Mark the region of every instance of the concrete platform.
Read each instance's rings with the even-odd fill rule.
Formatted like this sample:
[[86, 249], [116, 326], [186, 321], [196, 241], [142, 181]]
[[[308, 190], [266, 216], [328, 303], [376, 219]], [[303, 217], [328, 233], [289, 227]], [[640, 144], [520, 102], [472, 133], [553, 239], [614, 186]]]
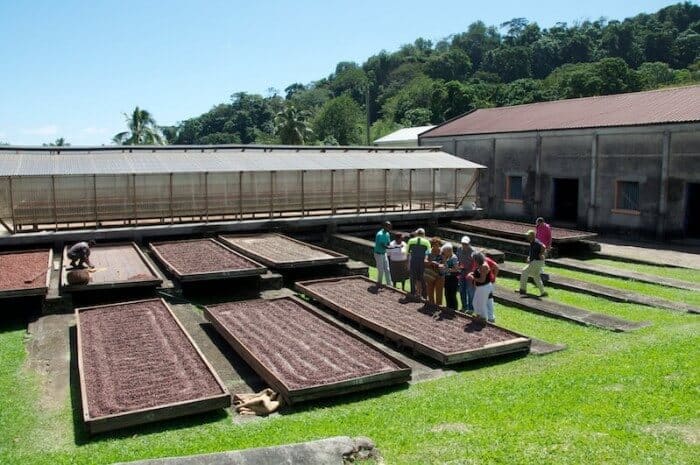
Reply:
[[593, 326], [617, 332], [624, 332], [646, 327], [652, 324], [648, 322], [634, 322], [603, 314], [596, 313], [581, 309], [557, 303], [546, 298], [540, 298], [533, 295], [522, 295], [508, 288], [496, 284], [496, 289], [494, 293], [494, 297], [497, 302], [516, 307], [532, 312], [556, 318], [562, 319], [586, 326]]
[[476, 233], [452, 227], [439, 227], [431, 232], [440, 237], [458, 243], [460, 242], [462, 236], [467, 235], [470, 237], [472, 245], [477, 248], [495, 248], [508, 254], [519, 256], [527, 256], [529, 249], [529, 244], [524, 241], [490, 236], [483, 234]]
[[[490, 219], [477, 219], [479, 220], [461, 221], [453, 221], [452, 225], [457, 228], [484, 234], [514, 239], [522, 239], [527, 231], [536, 229], [534, 225], [520, 222], [504, 220]], [[552, 227], [552, 240], [554, 244], [561, 243], [575, 242], [583, 240], [587, 240], [595, 238], [597, 234], [593, 232], [555, 227]]]
[[682, 281], [670, 278], [645, 274], [628, 270], [623, 270], [601, 265], [588, 264], [584, 261], [570, 258], [560, 258], [556, 259], [548, 259], [547, 263], [564, 268], [582, 272], [621, 279], [630, 280], [680, 289], [695, 291], [700, 291], [700, 284]]
[[291, 465], [344, 465], [367, 458], [378, 459], [379, 453], [372, 442], [366, 438], [352, 439], [346, 436], [342, 436], [295, 444], [217, 453], [179, 457], [143, 460], [131, 462], [121, 462], [112, 465], [274, 465], [278, 464]]
[[[547, 274], [547, 279], [542, 279], [551, 287], [577, 292], [585, 293], [617, 302], [631, 303], [677, 311], [691, 313], [700, 313], [700, 308], [695, 307], [682, 302], [676, 302], [654, 297], [621, 290], [614, 288], [554, 274]], [[521, 267], [513, 263], [505, 263], [499, 266], [500, 274], [519, 279], [521, 275]]]

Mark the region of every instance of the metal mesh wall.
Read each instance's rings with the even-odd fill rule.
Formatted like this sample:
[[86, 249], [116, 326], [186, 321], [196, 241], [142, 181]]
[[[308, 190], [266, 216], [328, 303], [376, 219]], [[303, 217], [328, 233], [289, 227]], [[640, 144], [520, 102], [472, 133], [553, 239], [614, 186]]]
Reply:
[[111, 221], [122, 220], [126, 218], [132, 218], [134, 215], [131, 176], [125, 175], [100, 175], [95, 177], [96, 196], [97, 202], [97, 216], [99, 221]]
[[418, 208], [432, 208], [433, 190], [432, 192], [433, 182], [433, 170], [414, 170], [412, 174], [411, 190], [412, 208], [416, 208], [416, 204], [418, 204]]
[[360, 177], [361, 181], [360, 186], [360, 205], [364, 208], [370, 208], [383, 207], [385, 204], [385, 180], [386, 170], [363, 170]]
[[210, 173], [208, 176], [208, 184], [207, 188], [208, 196], [209, 215], [236, 216], [240, 214], [240, 185], [238, 173]]
[[11, 228], [12, 227], [12, 211], [10, 203], [9, 180], [11, 178], [0, 178], [0, 220], [7, 226]]
[[[105, 224], [152, 220], [194, 221], [211, 217], [238, 217], [251, 214], [274, 215], [281, 214], [350, 213], [367, 209], [381, 209], [385, 210], [449, 208], [460, 202], [469, 188], [473, 186], [475, 169], [414, 170], [404, 169], [386, 170], [382, 169], [362, 170], [350, 169], [331, 171], [261, 171], [222, 173], [193, 173], [122, 175], [105, 175], [31, 176], [0, 179], [0, 217], [8, 224], [12, 222], [20, 228], [64, 227], [70, 223]], [[465, 204], [470, 205], [475, 199], [475, 193], [465, 198]]]
[[302, 208], [302, 178], [304, 178], [304, 188], [306, 185], [306, 180], [301, 171], [285, 171], [274, 173], [274, 187], [273, 204], [272, 212], [300, 212]]
[[[96, 220], [95, 203], [95, 193], [93, 181], [93, 176], [88, 176], [77, 175], [75, 176], [58, 176], [54, 178], [55, 188], [55, 198], [57, 223], [73, 223], [90, 222]], [[50, 191], [46, 198], [50, 200]], [[50, 207], [46, 211], [51, 212]]]
[[410, 170], [397, 169], [399, 170], [391, 170], [388, 172], [387, 185], [387, 207], [393, 209], [401, 207], [408, 202], [409, 176]]
[[205, 173], [177, 173], [172, 175], [172, 208], [173, 216], [180, 218], [185, 217], [201, 217], [206, 215], [207, 203], [206, 196]]
[[272, 191], [272, 176], [271, 172], [244, 172], [242, 175], [242, 189], [243, 193], [242, 197], [243, 209], [243, 213], [269, 213], [270, 209], [270, 199]]
[[[138, 175], [132, 176], [134, 205], [134, 215], [136, 219], [168, 218], [171, 214], [170, 183], [170, 175], [166, 174], [149, 174], [147, 175]], [[190, 208], [186, 204], [180, 207], [186, 211]], [[190, 176], [180, 179], [184, 181], [190, 181]]]
[[332, 179], [335, 175], [328, 171], [309, 171], [304, 174], [304, 206], [306, 211], [313, 210], [331, 210], [332, 196], [331, 185]]

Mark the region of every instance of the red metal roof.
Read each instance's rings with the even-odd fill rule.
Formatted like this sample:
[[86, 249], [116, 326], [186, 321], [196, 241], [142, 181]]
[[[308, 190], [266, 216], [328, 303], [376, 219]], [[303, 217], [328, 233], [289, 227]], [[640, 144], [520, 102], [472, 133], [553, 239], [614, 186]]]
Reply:
[[496, 133], [585, 128], [641, 125], [700, 121], [700, 85], [632, 93], [544, 102], [507, 107], [479, 109], [438, 126], [421, 134], [419, 138]]

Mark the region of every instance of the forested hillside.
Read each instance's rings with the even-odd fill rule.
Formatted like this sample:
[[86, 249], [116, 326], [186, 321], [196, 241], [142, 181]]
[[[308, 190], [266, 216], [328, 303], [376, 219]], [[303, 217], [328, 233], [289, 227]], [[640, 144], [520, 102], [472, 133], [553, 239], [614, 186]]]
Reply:
[[371, 140], [404, 126], [436, 124], [476, 108], [521, 104], [549, 100], [636, 91], [700, 81], [700, 6], [687, 2], [666, 7], [653, 14], [641, 14], [623, 21], [601, 19], [572, 25], [563, 22], [545, 30], [524, 18], [515, 18], [499, 26], [488, 26], [481, 22], [473, 23], [465, 30], [434, 43], [421, 37], [393, 52], [382, 51], [362, 63], [340, 62], [329, 76], [309, 84], [293, 83], [282, 91], [271, 92], [266, 96], [238, 92], [231, 95], [231, 102], [216, 105], [209, 112], [162, 130], [169, 143], [186, 144], [256, 143], [313, 144], [364, 144], [367, 112], [371, 123]]

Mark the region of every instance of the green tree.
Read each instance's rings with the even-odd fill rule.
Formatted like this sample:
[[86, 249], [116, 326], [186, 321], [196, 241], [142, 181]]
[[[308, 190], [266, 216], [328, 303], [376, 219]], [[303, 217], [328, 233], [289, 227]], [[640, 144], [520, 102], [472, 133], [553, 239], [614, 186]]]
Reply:
[[136, 106], [131, 115], [124, 114], [128, 130], [117, 134], [113, 138], [113, 142], [120, 145], [159, 145], [165, 142], [154, 119], [147, 110], [143, 110]]
[[531, 77], [532, 71], [532, 58], [530, 48], [521, 46], [515, 46], [513, 47], [501, 47], [487, 52], [484, 58], [482, 69], [485, 71], [497, 74], [503, 82], [509, 82], [518, 79]]
[[329, 86], [331, 91], [335, 97], [345, 94], [350, 95], [357, 103], [362, 104], [365, 100], [365, 93], [369, 84], [368, 78], [364, 71], [359, 67], [355, 66], [343, 70], [332, 79]]
[[313, 132], [309, 126], [308, 121], [310, 113], [306, 111], [298, 111], [293, 105], [287, 105], [285, 109], [277, 113], [275, 120], [275, 131], [282, 144], [289, 145], [303, 145], [307, 139]]
[[354, 145], [362, 143], [362, 135], [363, 115], [360, 106], [351, 98], [347, 95], [343, 95], [326, 102], [320, 110], [316, 118], [314, 126], [316, 134], [320, 140], [326, 140], [330, 135], [341, 145]]
[[55, 147], [70, 146], [70, 142], [69, 144], [63, 137], [59, 138], [58, 138], [53, 142], [41, 144], [45, 147]]
[[479, 69], [484, 56], [487, 52], [500, 46], [501, 42], [501, 38], [496, 28], [492, 26], [488, 27], [480, 20], [469, 25], [466, 32], [455, 34], [452, 39], [452, 46], [460, 49], [466, 52], [469, 56], [474, 69]]
[[467, 79], [471, 73], [472, 69], [470, 58], [467, 53], [457, 48], [452, 48], [442, 53], [432, 55], [426, 62], [425, 66], [426, 74], [432, 78], [437, 79], [442, 79], [446, 81], [457, 80], [462, 81]]
[[641, 86], [645, 90], [657, 88], [661, 86], [670, 84], [674, 82], [674, 72], [666, 63], [658, 62], [652, 63], [643, 63], [637, 71]]

